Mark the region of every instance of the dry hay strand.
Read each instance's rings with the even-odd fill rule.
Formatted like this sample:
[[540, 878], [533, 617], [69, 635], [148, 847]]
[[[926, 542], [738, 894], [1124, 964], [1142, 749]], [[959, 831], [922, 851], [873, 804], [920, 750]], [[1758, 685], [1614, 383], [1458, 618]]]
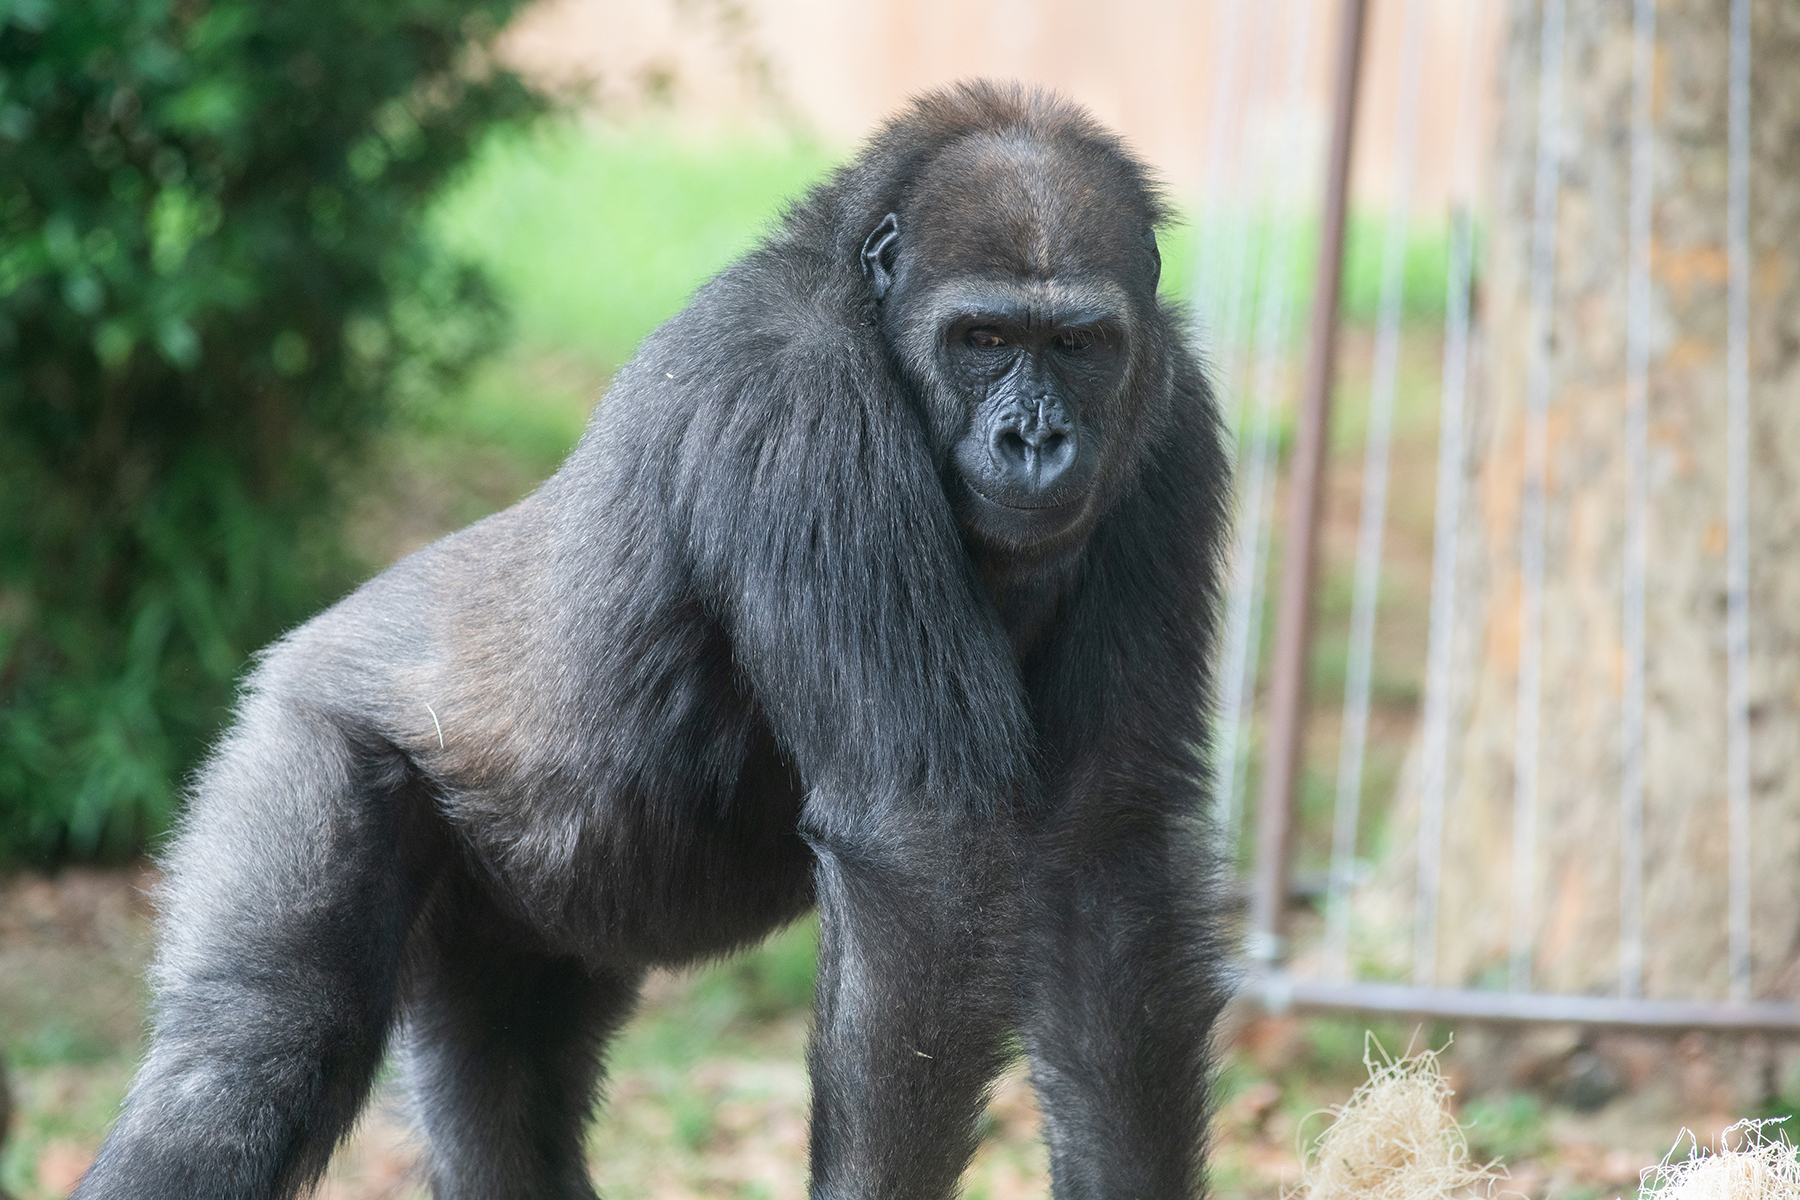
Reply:
[[1345, 1104], [1326, 1111], [1335, 1119], [1303, 1153], [1299, 1195], [1306, 1200], [1436, 1200], [1473, 1192], [1485, 1195], [1504, 1173], [1496, 1164], [1472, 1164], [1464, 1132], [1448, 1106], [1453, 1093], [1442, 1077], [1435, 1050], [1392, 1059], [1371, 1035], [1366, 1036], [1363, 1061], [1370, 1075]]
[[[1744, 1120], [1723, 1131], [1717, 1149], [1709, 1150], [1685, 1129], [1661, 1164], [1644, 1171], [1640, 1195], [1647, 1200], [1800, 1200], [1800, 1152], [1782, 1136], [1770, 1137], [1763, 1127], [1780, 1124], [1779, 1120]], [[1690, 1143], [1690, 1153], [1678, 1162], [1674, 1158], [1684, 1139]]]

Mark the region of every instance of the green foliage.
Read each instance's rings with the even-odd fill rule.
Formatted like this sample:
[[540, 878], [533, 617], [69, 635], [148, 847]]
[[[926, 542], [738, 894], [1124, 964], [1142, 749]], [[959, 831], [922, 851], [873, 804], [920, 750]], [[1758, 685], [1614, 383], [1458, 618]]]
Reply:
[[423, 219], [426, 203], [488, 127], [538, 108], [516, 79], [489, 66], [483, 49], [516, 0], [325, 0], [300, 6], [245, 0], [0, 0], [0, 854], [88, 855], [131, 849], [167, 823], [180, 777], [216, 727], [246, 653], [307, 612], [349, 577], [328, 530], [333, 476], [394, 410], [436, 393], [496, 339], [499, 313], [478, 272], [433, 250]]

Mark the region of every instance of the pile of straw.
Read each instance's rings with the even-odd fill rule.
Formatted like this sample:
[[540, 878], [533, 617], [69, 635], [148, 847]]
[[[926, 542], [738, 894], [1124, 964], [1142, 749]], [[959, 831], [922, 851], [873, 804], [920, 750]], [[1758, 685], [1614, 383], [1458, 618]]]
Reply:
[[1453, 1093], [1442, 1077], [1434, 1050], [1395, 1059], [1389, 1058], [1372, 1036], [1365, 1041], [1364, 1062], [1370, 1076], [1343, 1105], [1330, 1109], [1333, 1121], [1303, 1156], [1300, 1195], [1306, 1200], [1434, 1200], [1472, 1193], [1487, 1194], [1503, 1173], [1494, 1165], [1472, 1164], [1464, 1134], [1447, 1103]]
[[[1791, 1143], [1769, 1135], [1764, 1128], [1778, 1122], [1749, 1120], [1731, 1126], [1721, 1135], [1719, 1147], [1711, 1152], [1686, 1130], [1662, 1163], [1644, 1172], [1641, 1194], [1648, 1200], [1800, 1200], [1800, 1153]], [[1688, 1156], [1675, 1159], [1684, 1139], [1690, 1143]]]
[[[1453, 1093], [1443, 1080], [1434, 1050], [1392, 1060], [1370, 1036], [1365, 1044], [1364, 1061], [1370, 1077], [1344, 1104], [1328, 1111], [1335, 1119], [1303, 1155], [1301, 1184], [1295, 1200], [1441, 1200], [1474, 1194], [1488, 1197], [1505, 1172], [1499, 1163], [1472, 1164], [1464, 1134], [1448, 1103]], [[1643, 1172], [1641, 1200], [1800, 1200], [1800, 1149], [1767, 1128], [1780, 1122], [1746, 1120], [1727, 1129], [1711, 1151], [1685, 1130], [1662, 1163]]]

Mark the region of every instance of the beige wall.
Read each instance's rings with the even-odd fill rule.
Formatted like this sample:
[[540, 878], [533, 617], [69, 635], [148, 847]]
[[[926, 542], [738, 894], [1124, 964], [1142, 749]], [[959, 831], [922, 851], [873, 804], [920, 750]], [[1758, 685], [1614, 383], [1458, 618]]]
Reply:
[[[832, 142], [851, 144], [911, 93], [973, 74], [1008, 77], [1053, 86], [1079, 100], [1127, 137], [1181, 195], [1195, 193], [1204, 170], [1218, 48], [1232, 0], [1117, 0], [1103, 6], [1073, 0], [998, 0], [977, 6], [952, 0], [741, 0], [539, 0], [509, 31], [505, 53], [535, 76], [560, 86], [577, 86], [603, 110], [624, 113], [665, 106], [685, 121], [724, 124], [793, 119]], [[1500, 5], [1491, 0], [1421, 0], [1426, 36], [1418, 197], [1420, 215], [1441, 214], [1451, 189], [1456, 78], [1463, 31], [1470, 20], [1480, 21], [1481, 98], [1489, 101]], [[1284, 58], [1296, 35], [1296, 12], [1308, 6], [1312, 27], [1302, 104], [1286, 109], [1270, 99], [1237, 107], [1252, 140], [1297, 123], [1304, 136], [1306, 167], [1314, 177], [1339, 0], [1292, 0], [1265, 10], [1266, 0], [1239, 0], [1241, 62], [1248, 62], [1249, 31], [1266, 12], [1274, 22], [1269, 93], [1280, 93]], [[1381, 202], [1391, 170], [1396, 79], [1407, 0], [1372, 0], [1356, 172], [1357, 194], [1365, 202]]]

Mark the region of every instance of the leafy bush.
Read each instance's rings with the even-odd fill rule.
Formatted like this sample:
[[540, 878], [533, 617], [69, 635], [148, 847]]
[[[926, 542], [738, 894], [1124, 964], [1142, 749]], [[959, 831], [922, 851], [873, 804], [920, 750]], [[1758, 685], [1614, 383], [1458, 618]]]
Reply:
[[395, 410], [437, 392], [496, 340], [499, 312], [478, 272], [435, 251], [421, 221], [426, 202], [492, 125], [525, 117], [539, 106], [514, 77], [491, 66], [485, 48], [516, 0], [313, 0], [0, 0], [0, 854], [90, 855], [130, 850], [166, 824], [183, 774], [216, 727], [248, 652], [306, 613], [350, 577], [329, 530], [334, 476]]

